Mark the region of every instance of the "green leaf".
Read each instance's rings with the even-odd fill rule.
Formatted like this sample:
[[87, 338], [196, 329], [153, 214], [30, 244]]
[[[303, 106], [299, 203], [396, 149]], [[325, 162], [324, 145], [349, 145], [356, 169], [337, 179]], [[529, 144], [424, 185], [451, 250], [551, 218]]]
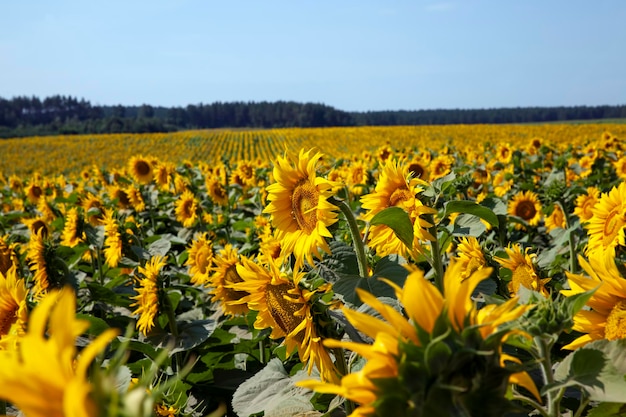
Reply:
[[174, 337], [168, 332], [157, 329], [149, 335], [148, 340], [156, 346], [160, 348], [171, 348], [169, 352], [172, 355], [178, 352], [190, 350], [208, 340], [211, 335], [217, 327], [217, 321], [207, 319], [205, 320], [195, 320], [188, 322], [177, 322], [178, 330], [178, 337]]
[[383, 258], [376, 264], [373, 275], [369, 278], [365, 278], [355, 275], [342, 274], [341, 278], [332, 285], [335, 293], [342, 295], [345, 301], [359, 307], [362, 303], [356, 292], [357, 287], [363, 289], [378, 297], [387, 297], [396, 298], [394, 290], [387, 284], [378, 278], [385, 278], [393, 282], [402, 287], [408, 275], [408, 270], [401, 265], [397, 260], [397, 256], [388, 256]]
[[320, 261], [315, 260], [315, 265], [320, 276], [328, 282], [334, 283], [340, 279], [342, 275], [358, 274], [358, 262], [354, 248], [342, 241], [331, 241], [329, 245], [331, 252], [331, 256], [326, 256]]
[[563, 304], [564, 307], [570, 316], [572, 317], [581, 310], [599, 287], [587, 291], [569, 296], [564, 299]]
[[478, 217], [470, 215], [461, 214], [456, 218], [454, 222], [453, 227], [451, 234], [454, 236], [471, 236], [478, 237], [486, 231], [486, 227], [481, 221]]
[[495, 213], [490, 209], [484, 206], [478, 204], [472, 201], [464, 200], [453, 200], [444, 204], [444, 218], [453, 213], [462, 213], [471, 214], [480, 218], [486, 221], [494, 227], [498, 227], [498, 219]]
[[98, 336], [106, 330], [110, 328], [108, 323], [102, 319], [89, 314], [80, 313], [76, 313], [76, 318], [82, 320], [89, 322], [89, 328], [87, 331], [87, 333], [94, 336]]
[[148, 248], [148, 252], [153, 256], [159, 255], [164, 257], [170, 251], [171, 247], [171, 243], [170, 239], [162, 238], [157, 240], [151, 244]]
[[413, 232], [413, 224], [407, 212], [401, 208], [397, 207], [388, 207], [375, 215], [370, 222], [371, 225], [385, 225], [391, 228], [399, 239], [410, 249], [412, 249], [414, 235]]
[[587, 415], [587, 417], [626, 417], [626, 404], [620, 403], [610, 403], [601, 403], [594, 407]]

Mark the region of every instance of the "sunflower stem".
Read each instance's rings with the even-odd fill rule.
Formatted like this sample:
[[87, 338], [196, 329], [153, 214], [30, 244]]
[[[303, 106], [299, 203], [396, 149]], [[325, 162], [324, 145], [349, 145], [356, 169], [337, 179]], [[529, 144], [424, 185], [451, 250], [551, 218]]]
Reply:
[[[349, 372], [345, 356], [345, 351], [341, 348], [333, 348], [332, 350], [336, 358], [336, 364], [339, 371], [342, 377], [348, 374]], [[356, 408], [354, 403], [349, 399], [344, 397], [346, 402], [344, 402], [346, 411], [346, 415], [350, 415]]]
[[7, 405], [6, 401], [2, 400], [0, 400], [0, 415], [6, 415], [6, 411]]
[[570, 273], [577, 273], [577, 264], [574, 235], [574, 230], [571, 229], [571, 219], [569, 213], [565, 209], [565, 205], [561, 201], [557, 201], [564, 215], [567, 230], [569, 230], [568, 239], [569, 250], [570, 260], [569, 258], [570, 264]]
[[547, 412], [544, 409], [541, 404], [540, 404], [532, 399], [522, 395], [517, 394], [513, 394], [513, 399], [522, 402], [526, 403], [533, 407], [541, 416], [545, 417], [549, 417]]
[[432, 220], [432, 217], [430, 222], [434, 225], [429, 229], [429, 233], [435, 238], [430, 242], [431, 250], [431, 266], [435, 272], [435, 284], [438, 289], [443, 293], [444, 289], [443, 280], [444, 273], [443, 272], [443, 266], [441, 253], [441, 249], [438, 241], [437, 226]]
[[344, 200], [334, 199], [331, 201], [338, 206], [344, 215], [349, 226], [355, 251], [356, 252], [360, 276], [366, 278], [369, 276], [368, 271], [368, 264], [365, 252], [365, 246], [361, 237], [360, 231], [353, 212], [349, 205]]
[[[551, 350], [554, 340], [550, 337], [542, 336], [538, 336], [533, 339], [537, 349], [537, 357], [545, 384], [548, 385], [554, 383], [554, 377], [552, 367], [551, 354]], [[559, 392], [549, 391], [547, 393], [547, 415], [550, 417], [558, 417], [561, 415], [560, 410], [560, 402], [564, 392], [563, 390], [559, 390]]]

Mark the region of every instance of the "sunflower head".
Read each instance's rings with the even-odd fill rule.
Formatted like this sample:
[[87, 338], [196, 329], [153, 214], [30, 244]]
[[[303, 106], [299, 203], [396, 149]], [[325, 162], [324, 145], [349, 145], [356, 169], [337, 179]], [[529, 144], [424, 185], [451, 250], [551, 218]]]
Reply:
[[6, 274], [9, 269], [15, 265], [17, 266], [19, 261], [17, 256], [16, 249], [17, 245], [14, 243], [8, 243], [4, 238], [0, 237], [0, 274]]
[[536, 255], [529, 253], [529, 246], [524, 251], [520, 244], [513, 244], [504, 249], [509, 258], [494, 257], [494, 260], [498, 262], [502, 267], [511, 270], [511, 280], [508, 285], [508, 290], [512, 296], [518, 293], [520, 286], [523, 286], [530, 290], [536, 291], [547, 297], [549, 294], [548, 288], [544, 285], [552, 279], [548, 278], [540, 278], [536, 270], [535, 265]]
[[[514, 216], [522, 220], [530, 226], [537, 226], [541, 220], [542, 214], [542, 207], [537, 194], [531, 191], [522, 191], [513, 196], [509, 203], [507, 211], [509, 215]], [[523, 226], [519, 223], [515, 225], [518, 229], [523, 228]]]
[[311, 150], [307, 151], [301, 150], [296, 161], [292, 160], [287, 156], [277, 158], [273, 172], [276, 182], [267, 187], [269, 203], [263, 212], [270, 214], [272, 223], [276, 230], [278, 238], [282, 241], [283, 249], [286, 253], [293, 253], [297, 264], [302, 264], [306, 258], [312, 265], [314, 256], [321, 258], [320, 250], [330, 254], [330, 250], [326, 238], [332, 237], [329, 227], [337, 222], [337, 207], [328, 201], [332, 194], [333, 184], [329, 181], [316, 175], [316, 165], [322, 156], [321, 152], [313, 155]]
[[128, 164], [128, 169], [131, 174], [136, 181], [141, 184], [147, 184], [151, 182], [153, 178], [154, 174], [154, 169], [150, 159], [144, 157], [140, 155], [136, 155], [131, 157]]
[[9, 270], [4, 273], [0, 272], [0, 350], [14, 347], [12, 342], [16, 342], [17, 338], [24, 335], [26, 331], [28, 319], [27, 297], [28, 293], [26, 286], [23, 280], [18, 278], [15, 264]]
[[617, 186], [612, 188], [609, 192], [601, 194], [599, 199], [591, 210], [592, 216], [587, 222], [585, 226], [589, 238], [587, 248], [587, 253], [598, 251], [602, 253], [609, 259], [615, 258], [615, 248], [626, 246], [626, 237], [625, 233], [626, 221], [626, 182], [622, 182]]

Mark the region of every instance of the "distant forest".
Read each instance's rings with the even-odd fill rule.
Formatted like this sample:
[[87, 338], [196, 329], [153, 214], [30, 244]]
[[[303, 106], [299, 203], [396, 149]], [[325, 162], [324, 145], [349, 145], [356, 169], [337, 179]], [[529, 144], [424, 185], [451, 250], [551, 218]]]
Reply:
[[11, 99], [0, 98], [0, 138], [42, 135], [103, 133], [141, 133], [213, 128], [270, 128], [293, 127], [368, 126], [464, 124], [535, 123], [580, 120], [626, 118], [626, 105], [612, 106], [532, 107], [474, 109], [397, 110], [358, 112], [346, 112], [320, 103], [301, 103], [289, 101], [265, 102], [216, 102], [209, 104], [191, 104], [185, 107], [156, 107], [145, 104], [138, 106], [107, 106], [93, 105], [88, 101], [68, 96], [56, 95], [42, 99], [35, 97], [18, 96]]

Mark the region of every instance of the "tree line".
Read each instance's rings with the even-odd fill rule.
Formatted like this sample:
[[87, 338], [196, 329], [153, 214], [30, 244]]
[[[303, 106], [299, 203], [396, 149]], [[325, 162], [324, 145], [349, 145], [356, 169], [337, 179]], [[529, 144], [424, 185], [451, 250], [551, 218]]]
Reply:
[[0, 138], [45, 135], [103, 133], [139, 133], [214, 128], [256, 128], [402, 125], [465, 124], [536, 123], [578, 120], [626, 118], [626, 105], [609, 106], [533, 107], [470, 109], [401, 110], [357, 112], [347, 112], [319, 103], [302, 103], [290, 101], [262, 102], [216, 102], [208, 104], [191, 104], [185, 107], [157, 107], [145, 104], [138, 106], [111, 106], [93, 105], [88, 101], [69, 96], [57, 95], [44, 98], [20, 96], [7, 99], [0, 97]]

